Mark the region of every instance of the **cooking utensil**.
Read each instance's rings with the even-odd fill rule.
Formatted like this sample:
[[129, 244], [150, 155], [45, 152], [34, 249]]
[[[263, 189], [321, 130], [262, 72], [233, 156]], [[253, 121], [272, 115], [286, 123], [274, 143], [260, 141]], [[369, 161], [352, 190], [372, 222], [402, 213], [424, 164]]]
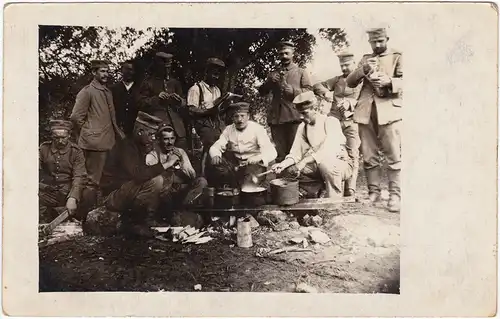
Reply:
[[219, 189], [218, 189], [215, 194], [214, 203], [215, 207], [220, 208], [232, 208], [239, 204], [239, 191], [240, 190], [227, 187]]
[[240, 194], [240, 201], [244, 206], [253, 207], [261, 206], [267, 204], [267, 188], [263, 187], [251, 185], [247, 185], [242, 187]]
[[271, 197], [273, 204], [280, 205], [291, 205], [295, 204], [299, 202], [299, 184], [298, 180], [295, 180], [283, 178], [278, 178], [280, 179], [275, 179], [270, 182]]
[[273, 170], [271, 169], [269, 170], [259, 174], [253, 175], [252, 175], [251, 179], [254, 184], [257, 184], [259, 180], [260, 177], [267, 175], [273, 172]]

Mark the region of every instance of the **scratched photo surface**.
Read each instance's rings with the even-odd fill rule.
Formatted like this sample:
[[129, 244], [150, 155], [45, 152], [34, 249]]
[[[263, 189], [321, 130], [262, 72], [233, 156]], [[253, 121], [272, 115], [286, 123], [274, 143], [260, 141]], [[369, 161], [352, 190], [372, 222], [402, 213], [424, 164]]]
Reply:
[[[12, 122], [5, 121], [4, 173], [9, 184], [4, 207], [5, 224], [4, 279], [11, 289], [7, 304], [14, 314], [119, 315], [224, 315], [232, 316], [395, 315], [487, 315], [495, 312], [495, 217], [496, 79], [497, 51], [497, 14], [489, 5], [457, 4], [426, 5], [430, 13], [423, 17], [424, 4], [291, 4], [188, 4], [91, 4], [38, 6], [13, 4], [6, 12], [6, 58], [16, 62], [25, 55], [23, 72], [11, 73], [5, 65], [5, 104], [22, 103], [23, 107], [5, 109], [5, 120], [16, 119], [30, 134], [17, 134], [18, 142], [13, 143]], [[14, 274], [14, 259], [22, 245], [32, 261], [24, 275]], [[17, 189], [8, 167], [25, 167], [26, 180]], [[10, 212], [21, 205], [33, 224], [28, 227]], [[19, 308], [21, 291], [25, 292], [37, 310], [33, 312]], [[45, 307], [49, 301], [65, 304], [59, 311]], [[106, 21], [94, 12], [116, 12]], [[8, 244], [24, 233], [17, 249]], [[475, 10], [487, 26], [468, 15]], [[28, 21], [36, 8], [46, 13]], [[38, 190], [34, 164], [38, 156]], [[119, 305], [111, 310], [106, 300]], [[331, 308], [331, 300], [344, 306]], [[161, 18], [168, 11], [171, 22]], [[272, 301], [269, 307], [257, 306]]]

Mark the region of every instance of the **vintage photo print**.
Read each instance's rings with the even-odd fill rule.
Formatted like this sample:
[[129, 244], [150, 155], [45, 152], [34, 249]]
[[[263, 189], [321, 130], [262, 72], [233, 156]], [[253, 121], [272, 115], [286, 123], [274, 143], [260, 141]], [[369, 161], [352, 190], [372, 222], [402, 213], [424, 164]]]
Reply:
[[[11, 4], [5, 8], [4, 125], [4, 309], [11, 315], [291, 316], [490, 315], [496, 312], [496, 151], [498, 12], [490, 4], [370, 3], [289, 3], [37, 4]], [[56, 301], [58, 309], [47, 306]]]

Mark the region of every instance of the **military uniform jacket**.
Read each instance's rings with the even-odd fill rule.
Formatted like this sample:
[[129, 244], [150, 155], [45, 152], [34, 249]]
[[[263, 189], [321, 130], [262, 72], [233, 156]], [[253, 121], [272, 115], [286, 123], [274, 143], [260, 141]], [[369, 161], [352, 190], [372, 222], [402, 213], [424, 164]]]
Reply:
[[296, 64], [292, 63], [290, 65], [282, 70], [284, 74], [283, 75], [284, 83], [274, 83], [268, 80], [259, 88], [259, 92], [261, 95], [265, 95], [271, 92], [273, 96], [271, 103], [271, 106], [268, 111], [267, 118], [268, 124], [273, 125], [287, 123], [298, 123], [301, 121], [299, 113], [292, 102], [296, 96], [304, 92], [312, 90], [312, 85], [310, 77], [307, 71]]
[[135, 123], [136, 118], [139, 110], [138, 106], [139, 96], [138, 92], [141, 84], [134, 82], [128, 91], [124, 84], [121, 80], [120, 82], [114, 84], [111, 88], [116, 115], [116, 119], [119, 126], [124, 132], [128, 136], [132, 136], [133, 130]]
[[[377, 112], [379, 125], [389, 124], [402, 119], [401, 111], [403, 90], [402, 53], [392, 49], [388, 49], [378, 56], [373, 53], [364, 55], [359, 64], [358, 68], [347, 77], [347, 82], [350, 88], [356, 87], [362, 80], [363, 82], [354, 115], [354, 121], [363, 124], [368, 124], [370, 120], [370, 116], [372, 108], [372, 104], [375, 104]], [[379, 71], [385, 73], [391, 77], [392, 85], [387, 88], [388, 94], [384, 97], [380, 97], [374, 93], [374, 88], [364, 74], [363, 67], [367, 59], [372, 57], [377, 57], [379, 61]]]
[[79, 131], [80, 129], [78, 144], [82, 149], [97, 151], [106, 151], [111, 149], [115, 145], [116, 136], [123, 138], [124, 134], [118, 126], [116, 120], [115, 110], [111, 91], [106, 87], [94, 79], [90, 84], [84, 87], [77, 95], [75, 104], [70, 117]]
[[[165, 81], [162, 77], [151, 76], [142, 82], [140, 90], [140, 101], [139, 103], [141, 110], [155, 116], [160, 118], [173, 127], [179, 139], [187, 136], [184, 120], [182, 114], [183, 110], [181, 106], [185, 106], [185, 100], [183, 96], [181, 83], [177, 79], [171, 78]], [[159, 94], [164, 91], [167, 93], [175, 93], [184, 99], [180, 102], [169, 100], [163, 100], [159, 98]]]
[[117, 143], [110, 152], [107, 157], [102, 177], [100, 183], [104, 195], [108, 194], [112, 191], [119, 188], [125, 183], [132, 181], [136, 184], [139, 185], [161, 174], [164, 170], [163, 166], [159, 163], [155, 165], [149, 166], [146, 163], [146, 156], [149, 151], [142, 149], [140, 145], [135, 142], [133, 138], [125, 138]]
[[83, 152], [76, 144], [69, 142], [67, 146], [60, 150], [55, 148], [51, 142], [43, 142], [39, 148], [39, 182], [47, 185], [54, 186], [63, 193], [68, 193], [67, 198], [72, 197], [79, 201], [81, 197], [81, 195], [87, 175], [85, 167], [85, 161]]
[[323, 82], [318, 83], [314, 85], [314, 92], [316, 95], [323, 96], [328, 92], [333, 92], [334, 98], [330, 112], [330, 114], [340, 120], [346, 120], [338, 109], [337, 106], [338, 101], [342, 99], [346, 99], [352, 105], [353, 109], [357, 103], [361, 85], [354, 88], [348, 87], [346, 79], [344, 76], [340, 75], [329, 79]]

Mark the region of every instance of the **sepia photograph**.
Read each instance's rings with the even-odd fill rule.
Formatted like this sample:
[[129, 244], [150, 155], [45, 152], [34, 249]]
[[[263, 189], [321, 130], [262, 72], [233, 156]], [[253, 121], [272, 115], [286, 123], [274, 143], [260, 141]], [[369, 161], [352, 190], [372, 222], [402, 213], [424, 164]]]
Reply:
[[[392, 46], [388, 25], [356, 30], [341, 28], [300, 29], [212, 28], [121, 28], [39, 25], [39, 292], [72, 291], [203, 291], [236, 292], [365, 293], [399, 294], [399, 245], [402, 101], [403, 82], [402, 51]], [[364, 34], [363, 43], [354, 43], [348, 31]]]
[[[135, 317], [491, 317], [497, 312], [498, 220], [498, 7], [489, 3], [427, 2], [393, 2], [324, 2], [12, 3], [4, 6], [2, 101], [2, 308], [8, 316]], [[406, 56], [403, 83], [403, 51]]]

